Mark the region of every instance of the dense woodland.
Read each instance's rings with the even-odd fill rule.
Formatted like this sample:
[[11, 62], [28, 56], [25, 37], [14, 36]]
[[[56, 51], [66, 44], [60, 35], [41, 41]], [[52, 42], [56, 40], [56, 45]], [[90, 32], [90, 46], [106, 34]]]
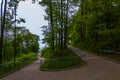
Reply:
[[[79, 58], [76, 57], [72, 55], [71, 56], [72, 52], [69, 51], [68, 46], [69, 45], [79, 48], [83, 50], [93, 52], [99, 54], [98, 51], [102, 50], [106, 51], [115, 52], [119, 52], [120, 50], [120, 5], [120, 1], [118, 0], [42, 0], [42, 1], [38, 3], [43, 6], [45, 10], [46, 14], [45, 16], [44, 14], [45, 20], [49, 21], [48, 22], [48, 25], [44, 26], [42, 26], [44, 38], [42, 43], [46, 43], [46, 49], [45, 47], [42, 51], [42, 56], [49, 60], [45, 62], [41, 68], [44, 70], [45, 69], [58, 69], [76, 66], [82, 66], [84, 62]], [[110, 57], [111, 59], [120, 60], [120, 56], [116, 54], [111, 54]], [[101, 54], [105, 57], [109, 57], [109, 56], [106, 52], [103, 54]], [[51, 59], [53, 60], [54, 58], [54, 61], [51, 61]], [[71, 59], [72, 56], [72, 61]]]
[[42, 27], [43, 29], [43, 34], [45, 38], [43, 39], [43, 43], [46, 43], [48, 47], [49, 47], [54, 51], [58, 50], [59, 49], [61, 51], [66, 48], [68, 44], [73, 45], [73, 46], [87, 50], [96, 50], [101, 49], [113, 51], [120, 51], [120, 9], [120, 1], [118, 0], [43, 0], [38, 4], [41, 4], [44, 8], [46, 13], [45, 18], [45, 20], [48, 20], [48, 25]]
[[38, 53], [39, 51], [39, 45], [38, 40], [39, 42], [39, 36], [35, 34], [32, 34], [27, 28], [23, 26], [18, 26], [22, 23], [25, 23], [25, 19], [20, 17], [18, 19], [17, 14], [17, 9], [19, 5], [19, 3], [20, 1], [24, 1], [26, 0], [1, 0], [1, 5], [0, 3], [1, 10], [0, 10], [1, 15], [0, 20], [1, 18], [0, 25], [0, 64], [13, 63], [13, 62], [15, 63], [19, 61], [19, 60], [23, 61], [21, 60], [26, 57], [27, 58], [29, 58], [36, 57], [31, 54], [28, 53]]
[[[46, 15], [44, 15], [44, 19], [48, 21], [48, 25], [47, 23], [46, 25], [41, 27], [43, 32], [44, 37], [43, 42], [47, 46], [40, 52], [42, 52], [42, 56], [53, 59], [54, 58], [58, 59], [57, 58], [62, 57], [68, 58], [66, 53], [72, 53], [73, 56], [73, 53], [69, 50], [67, 49], [67, 45], [71, 45], [82, 49], [94, 51], [98, 51], [100, 49], [114, 51], [119, 52], [120, 50], [120, 0], [43, 0], [39, 1], [39, 3], [45, 9]], [[38, 35], [32, 34], [29, 30], [22, 26], [17, 26], [21, 23], [25, 23], [25, 19], [23, 18], [17, 18], [17, 8], [20, 1], [26, 1], [24, 0], [10, 0], [8, 3], [8, 0], [2, 0], [1, 3], [1, 15], [0, 20], [1, 18], [0, 26], [1, 24], [0, 31], [0, 64], [4, 63], [5, 62], [12, 61], [16, 62], [16, 58], [17, 59], [24, 54], [28, 54], [27, 55], [31, 52], [38, 52], [39, 48], [39, 43], [38, 45], [39, 37]], [[70, 60], [66, 61], [65, 64], [69, 62], [67, 66], [72, 65], [77, 62], [78, 64], [78, 59], [76, 59], [74, 54], [74, 59], [73, 64], [70, 63], [71, 61]], [[59, 59], [57, 60], [55, 64], [58, 63], [63, 64], [65, 63], [61, 63]], [[34, 2], [38, 0], [32, 0], [32, 3], [36, 3]], [[70, 56], [71, 58], [71, 54], [69, 54]]]

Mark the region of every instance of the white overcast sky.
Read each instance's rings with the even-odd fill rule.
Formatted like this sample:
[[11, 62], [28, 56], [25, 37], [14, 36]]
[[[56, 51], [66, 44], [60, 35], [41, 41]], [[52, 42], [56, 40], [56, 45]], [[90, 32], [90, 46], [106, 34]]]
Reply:
[[[26, 0], [28, 1], [23, 2], [25, 1], [20, 2], [19, 5], [18, 9], [17, 10], [18, 17], [22, 17], [26, 19], [26, 23], [20, 25], [23, 26], [27, 26], [25, 27], [31, 31], [29, 32], [33, 32], [31, 33], [36, 34], [40, 36], [40, 39], [44, 37], [40, 34], [42, 34], [41, 28], [39, 27], [46, 25], [47, 25], [47, 21], [44, 20], [44, 16], [42, 16], [46, 14], [45, 13], [43, 7], [37, 3], [36, 4], [32, 4], [32, 0]], [[40, 40], [40, 47], [43, 47], [44, 46], [41, 42]]]

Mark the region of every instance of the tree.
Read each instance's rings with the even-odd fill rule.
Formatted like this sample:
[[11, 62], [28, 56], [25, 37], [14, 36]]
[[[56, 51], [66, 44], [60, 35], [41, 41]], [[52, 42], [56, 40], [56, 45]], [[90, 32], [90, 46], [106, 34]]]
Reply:
[[[54, 46], [59, 47], [59, 48], [61, 51], [65, 48], [67, 47], [67, 42], [68, 34], [67, 36], [68, 30], [69, 15], [70, 16], [71, 16], [70, 13], [72, 12], [73, 15], [74, 10], [71, 10], [76, 8], [72, 6], [75, 6], [74, 3], [79, 4], [78, 2], [80, 1], [63, 0], [65, 1], [61, 0], [53, 1], [51, 0], [50, 2], [47, 0], [43, 0], [39, 3], [43, 6], [45, 6], [45, 10], [47, 15], [45, 16], [45, 20], [48, 20], [49, 24], [48, 22], [48, 26], [51, 26], [51, 19], [53, 23], [52, 22], [53, 27], [51, 27], [51, 31], [47, 30], [48, 33], [52, 35], [49, 35], [49, 40], [51, 39], [51, 42], [54, 43]], [[51, 8], [52, 5], [52, 10]], [[51, 15], [52, 12], [52, 17]], [[48, 36], [47, 39], [48, 41]], [[54, 36], [54, 40], [53, 38]], [[46, 40], [45, 38], [44, 40]], [[47, 42], [49, 43], [49, 41]], [[55, 43], [56, 41], [56, 45]]]
[[64, 48], [66, 48], [68, 43], [67, 41], [68, 41], [67, 37], [68, 29], [68, 10], [69, 4], [69, 0], [67, 0], [66, 4], [66, 8], [65, 19], [65, 21], [66, 19], [65, 24], [64, 37]]
[[[7, 0], [5, 0], [5, 3], [4, 3], [4, 12], [3, 12], [3, 16], [1, 16], [2, 19], [1, 19], [1, 35], [0, 35], [0, 64], [2, 64], [3, 38], [4, 37], [4, 28], [5, 28], [5, 16], [6, 16], [6, 7], [7, 7]], [[3, 6], [3, 0], [2, 0], [1, 6]], [[2, 12], [2, 9], [1, 9], [1, 12]], [[1, 8], [2, 8], [2, 7]], [[2, 13], [1, 14], [2, 14]], [[3, 18], [2, 17], [3, 17]]]
[[[71, 19], [71, 27], [69, 31], [70, 32], [71, 40], [71, 44], [76, 46], [79, 47], [89, 48], [93, 49], [93, 48], [97, 50], [97, 49], [101, 48], [113, 50], [119, 50], [119, 45], [118, 47], [119, 40], [116, 34], [119, 34], [119, 27], [118, 29], [120, 19], [118, 17], [120, 16], [118, 6], [119, 8], [120, 2], [117, 0], [106, 0], [108, 1], [102, 0], [82, 0], [82, 1], [79, 8], [77, 12]], [[77, 45], [75, 44], [78, 43]]]
[[52, 44], [52, 50], [54, 50], [54, 31], [53, 18], [53, 11], [52, 4], [52, 0], [50, 0], [50, 4], [49, 2], [50, 8], [50, 24], [52, 35], [51, 46]]

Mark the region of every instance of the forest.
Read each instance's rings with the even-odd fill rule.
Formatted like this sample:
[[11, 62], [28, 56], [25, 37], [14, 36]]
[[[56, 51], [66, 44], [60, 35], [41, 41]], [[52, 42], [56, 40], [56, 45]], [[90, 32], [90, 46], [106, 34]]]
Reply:
[[1, 6], [0, 7], [1, 7], [0, 14], [1, 12], [0, 21], [0, 75], [8, 72], [12, 70], [14, 70], [24, 65], [26, 65], [34, 61], [35, 59], [36, 61], [36, 55], [39, 51], [39, 36], [30, 32], [29, 29], [28, 29], [24, 26], [18, 26], [22, 23], [24, 23], [26, 22], [24, 18], [20, 17], [18, 19], [17, 15], [18, 17], [17, 11], [18, 5], [20, 1], [21, 0], [9, 0], [11, 1], [6, 0], [2, 0], [1, 2]]
[[60, 47], [60, 49], [64, 48], [69, 44], [73, 45], [77, 47], [81, 47], [97, 49], [102, 48], [100, 49], [105, 49], [115, 51], [120, 51], [120, 34], [119, 36], [120, 30], [120, 1], [118, 0], [106, 0], [108, 1], [100, 0], [58, 0], [54, 1], [50, 0], [41, 0], [43, 1], [39, 3], [44, 6], [45, 10], [47, 15], [45, 15], [45, 20], [48, 20], [48, 25], [42, 27], [43, 29], [43, 34], [45, 37], [43, 40], [44, 43], [47, 43], [47, 45], [52, 47], [53, 51], [55, 49], [55, 45], [56, 46]]
[[[45, 64], [40, 68], [44, 69], [48, 68], [51, 69], [56, 68], [54, 69], [70, 67], [74, 65], [74, 66], [83, 65], [84, 63], [81, 58], [76, 57], [76, 56], [69, 48], [68, 50], [68, 45], [70, 45], [86, 51], [89, 51], [94, 53], [98, 53], [99, 50], [105, 50], [115, 52], [120, 52], [120, 4], [120, 0], [40, 0], [38, 4], [42, 6], [44, 9], [46, 13], [46, 15], [44, 15], [44, 19], [48, 21], [48, 24], [41, 26], [44, 38], [43, 40], [42, 38], [43, 44], [46, 44], [45, 49], [44, 47], [41, 51], [41, 56], [46, 58]], [[0, 31], [0, 63], [1, 65], [12, 61], [14, 64], [18, 64], [15, 62], [19, 62], [19, 60], [24, 60], [30, 59], [34, 56], [35, 57], [34, 53], [38, 53], [39, 51], [39, 36], [31, 33], [30, 31], [23, 26], [18, 26], [18, 24], [25, 23], [25, 19], [20, 17], [21, 18], [17, 18], [17, 10], [16, 12], [19, 2], [20, 1], [24, 1], [26, 0], [10, 0], [9, 4], [7, 0], [2, 0], [1, 3], [1, 15], [0, 20], [1, 18], [0, 26], [1, 24]], [[117, 60], [120, 60], [120, 56], [115, 54], [116, 57], [117, 55]], [[34, 2], [33, 3], [38, 0], [32, 0]], [[53, 63], [50, 62], [53, 61]]]
[[[112, 52], [120, 52], [120, 8], [120, 1], [118, 0], [74, 0], [42, 0], [42, 1], [38, 3], [40, 4], [44, 7], [46, 14], [47, 15], [44, 15], [45, 20], [49, 21], [48, 22], [48, 25], [42, 26], [44, 38], [42, 42], [46, 44], [46, 48], [42, 50], [42, 55], [45, 57], [53, 59], [53, 58], [57, 58], [57, 59], [61, 57], [63, 58], [67, 52], [64, 52], [64, 50], [67, 50], [67, 46], [70, 45], [79, 48], [83, 50], [92, 52], [96, 53], [100, 50]], [[120, 58], [118, 54], [117, 56], [117, 60], [120, 60]]]
[[[69, 33], [70, 31], [71, 43], [72, 45], [76, 45], [76, 46], [81, 47], [93, 49], [95, 50], [102, 49], [114, 51], [120, 51], [120, 34], [119, 36], [120, 30], [120, 1], [116, 0], [106, 0], [108, 1], [100, 0], [84, 0], [81, 5], [79, 10], [78, 11], [72, 19], [70, 30]], [[74, 43], [76, 43], [79, 42], [77, 45]], [[72, 31], [73, 30], [75, 31]]]

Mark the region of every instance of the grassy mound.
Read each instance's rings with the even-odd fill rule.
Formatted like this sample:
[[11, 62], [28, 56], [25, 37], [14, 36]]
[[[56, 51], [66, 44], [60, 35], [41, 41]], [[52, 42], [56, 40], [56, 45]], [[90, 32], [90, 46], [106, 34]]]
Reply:
[[40, 69], [43, 70], [62, 70], [74, 67], [78, 67], [83, 65], [84, 61], [79, 57], [77, 57], [75, 53], [74, 54], [71, 50], [67, 49], [62, 50], [64, 51], [59, 51], [57, 50], [51, 53], [48, 53], [52, 55], [46, 56], [46, 53], [47, 55], [49, 50], [42, 54], [44, 58], [45, 55], [46, 59], [44, 63], [41, 67]]

